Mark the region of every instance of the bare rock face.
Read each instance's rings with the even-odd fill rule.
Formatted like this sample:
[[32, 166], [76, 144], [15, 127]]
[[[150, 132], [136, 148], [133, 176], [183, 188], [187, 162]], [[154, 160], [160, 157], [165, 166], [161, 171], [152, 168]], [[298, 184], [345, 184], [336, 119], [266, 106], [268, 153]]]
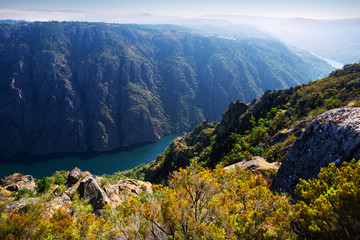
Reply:
[[271, 187], [273, 191], [281, 192], [285, 192], [293, 195], [296, 186], [300, 178], [306, 180], [317, 177], [321, 168], [328, 166], [328, 164], [333, 162], [338, 165], [345, 161], [351, 161], [354, 157], [357, 161], [360, 157], [360, 108], [339, 108], [324, 113], [314, 120], [306, 127], [305, 131], [301, 136], [294, 144], [284, 159], [275, 179]]

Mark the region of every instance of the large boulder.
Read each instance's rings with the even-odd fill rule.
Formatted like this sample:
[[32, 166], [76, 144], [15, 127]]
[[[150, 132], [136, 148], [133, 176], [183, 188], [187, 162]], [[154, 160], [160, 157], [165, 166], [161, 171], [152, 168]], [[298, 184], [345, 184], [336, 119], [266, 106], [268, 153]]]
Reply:
[[360, 157], [360, 108], [339, 108], [327, 112], [314, 119], [306, 128], [304, 132], [291, 148], [282, 163], [271, 187], [273, 191], [284, 192], [294, 195], [294, 190], [300, 178], [306, 180], [317, 177], [321, 168], [327, 166], [332, 162], [339, 166], [342, 162], [352, 160], [354, 157], [357, 161]]
[[232, 170], [238, 168], [246, 170], [251, 171], [256, 174], [261, 174], [269, 183], [274, 179], [275, 175], [279, 168], [280, 164], [276, 162], [274, 163], [269, 163], [263, 158], [259, 156], [254, 156], [251, 160], [247, 161], [248, 160], [244, 160], [226, 167], [224, 169], [228, 170]]
[[94, 207], [94, 210], [101, 209], [104, 205], [104, 203], [108, 203], [110, 201], [109, 200], [106, 193], [99, 185], [95, 179], [92, 175], [89, 175], [82, 179], [77, 189], [78, 192], [81, 198], [88, 199], [90, 204]]
[[82, 171], [78, 168], [76, 167], [69, 173], [66, 184], [68, 185], [72, 185], [76, 183], [81, 177], [82, 175]]

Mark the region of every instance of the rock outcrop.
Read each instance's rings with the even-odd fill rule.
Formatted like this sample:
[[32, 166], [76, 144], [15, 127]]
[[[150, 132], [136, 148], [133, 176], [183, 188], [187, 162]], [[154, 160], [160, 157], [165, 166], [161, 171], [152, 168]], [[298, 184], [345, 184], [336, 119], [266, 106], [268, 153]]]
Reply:
[[279, 168], [280, 164], [276, 162], [274, 163], [269, 163], [263, 158], [258, 156], [254, 156], [251, 160], [248, 161], [244, 160], [240, 162], [230, 165], [224, 168], [230, 170], [235, 168], [238, 167], [245, 170], [249, 170], [255, 172], [275, 171], [277, 171]]
[[300, 178], [306, 180], [317, 177], [321, 167], [325, 167], [330, 163], [334, 163], [338, 165], [345, 161], [349, 161], [355, 158], [357, 161], [360, 157], [360, 108], [340, 108], [326, 112], [315, 119], [306, 127], [305, 131], [293, 145], [284, 159], [271, 187], [274, 191], [281, 192], [285, 192], [293, 195], [296, 186]]
[[50, 191], [52, 191], [52, 198], [45, 202], [43, 202], [40, 197], [36, 197], [36, 191], [28, 196], [18, 196], [20, 200], [14, 201], [16, 199], [12, 189], [6, 189], [10, 186], [15, 186], [21, 189], [25, 188], [34, 190], [35, 183], [33, 177], [29, 175], [24, 176], [18, 173], [12, 175], [7, 177], [1, 181], [0, 198], [0, 204], [4, 204], [4, 211], [8, 213], [15, 212], [27, 212], [32, 205], [40, 202], [45, 205], [42, 214], [51, 215], [56, 209], [61, 208], [70, 213], [73, 214], [74, 210], [72, 206], [75, 194], [78, 194], [80, 198], [86, 199], [92, 206], [95, 214], [100, 214], [105, 206], [116, 207], [123, 201], [131, 197], [138, 197], [144, 194], [152, 194], [153, 191], [151, 183], [133, 179], [120, 179], [115, 182], [110, 184], [105, 178], [92, 175], [90, 172], [82, 170], [76, 167], [69, 174], [65, 185], [65, 189], [59, 192], [59, 186], [55, 185], [52, 185]]
[[215, 134], [221, 137], [227, 134], [231, 131], [232, 131], [241, 124], [241, 121], [240, 116], [245, 113], [248, 108], [247, 104], [243, 103], [239, 101], [234, 101], [229, 105], [228, 109], [224, 112], [220, 122], [216, 127], [215, 130]]
[[232, 169], [238, 168], [246, 170], [251, 171], [256, 174], [261, 174], [267, 181], [270, 184], [274, 178], [279, 168], [280, 164], [280, 163], [276, 162], [272, 163], [268, 163], [265, 159], [259, 156], [253, 156], [251, 160], [247, 161], [248, 160], [244, 160], [226, 167], [223, 169], [230, 170], [234, 170]]
[[146, 182], [139, 181], [134, 179], [127, 179], [125, 180], [121, 180], [117, 183], [119, 191], [119, 193], [121, 193], [127, 195], [132, 195], [136, 197], [140, 196], [140, 194], [152, 193], [152, 186], [150, 183]]
[[3, 181], [2, 179], [0, 186], [4, 187], [5, 189], [9, 191], [16, 192], [22, 189], [26, 189], [30, 191], [34, 190], [35, 186], [35, 179], [30, 175], [23, 175], [19, 173], [15, 173], [11, 175], [6, 177]]
[[73, 211], [73, 209], [71, 209], [72, 204], [71, 199], [65, 192], [63, 192], [51, 199], [47, 206], [45, 208], [43, 214], [46, 215], [52, 215], [53, 212], [57, 209], [61, 208], [66, 210], [67, 212], [72, 213]]
[[[81, 198], [87, 199], [93, 207], [95, 211], [101, 210], [105, 205], [110, 203], [114, 206], [118, 205], [126, 198], [130, 196], [137, 197], [143, 194], [152, 194], [152, 184], [148, 182], [141, 181], [133, 179], [121, 179], [111, 184], [109, 184], [107, 180], [102, 177], [97, 177], [86, 171], [82, 171], [78, 168], [74, 168], [68, 175], [67, 184], [68, 187], [66, 191], [70, 196], [72, 191], [77, 191]], [[57, 201], [67, 201], [67, 199], [60, 196]]]

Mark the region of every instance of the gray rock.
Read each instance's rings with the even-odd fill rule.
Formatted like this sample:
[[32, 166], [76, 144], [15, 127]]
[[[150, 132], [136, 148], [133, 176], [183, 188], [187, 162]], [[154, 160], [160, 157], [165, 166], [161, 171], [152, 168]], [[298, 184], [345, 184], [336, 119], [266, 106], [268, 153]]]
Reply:
[[140, 196], [142, 194], [150, 194], [153, 192], [152, 188], [152, 184], [148, 182], [141, 181], [132, 179], [124, 179], [126, 180], [121, 180], [117, 183], [119, 196], [124, 196], [122, 197], [129, 196], [137, 197]]
[[104, 190], [100, 187], [93, 176], [90, 175], [81, 180], [80, 184], [77, 190], [80, 196], [81, 197], [89, 200], [89, 203], [93, 206], [95, 211], [96, 210], [102, 208], [103, 208], [104, 204], [109, 202], [107, 195]]
[[54, 209], [61, 208], [68, 212], [69, 213], [73, 213], [71, 206], [72, 203], [70, 197], [64, 192], [62, 192], [62, 193], [57, 196], [56, 196], [49, 201], [42, 214], [46, 216], [50, 216], [53, 213]]
[[82, 172], [79, 168], [75, 167], [69, 174], [67, 179], [67, 183], [65, 184], [70, 185], [75, 184], [80, 178], [82, 176]]
[[315, 119], [306, 127], [305, 131], [293, 145], [284, 159], [271, 187], [272, 190], [279, 192], [285, 192], [294, 195], [294, 190], [300, 178], [306, 180], [317, 177], [321, 168], [327, 166], [333, 162], [338, 166], [345, 161], [351, 161], [354, 157], [357, 161], [360, 157], [360, 108], [340, 108], [326, 112]]

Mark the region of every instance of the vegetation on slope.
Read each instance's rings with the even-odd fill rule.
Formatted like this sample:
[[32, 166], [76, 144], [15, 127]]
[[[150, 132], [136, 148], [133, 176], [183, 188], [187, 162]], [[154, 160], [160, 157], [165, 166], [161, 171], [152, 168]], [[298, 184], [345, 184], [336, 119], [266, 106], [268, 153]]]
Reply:
[[165, 182], [171, 172], [187, 165], [192, 161], [196, 160], [203, 166], [213, 168], [217, 166], [226, 166], [245, 159], [249, 160], [254, 156], [262, 156], [270, 162], [280, 162], [287, 152], [289, 148], [301, 134], [304, 127], [315, 118], [321, 114], [331, 109], [346, 106], [360, 106], [360, 64], [351, 64], [333, 72], [327, 78], [282, 90], [267, 91], [260, 99], [249, 104], [238, 102], [232, 103], [229, 108], [224, 114], [221, 122], [217, 124], [206, 121], [196, 127], [192, 132], [174, 140], [163, 154], [159, 155], [156, 160], [149, 164], [123, 173], [127, 176], [136, 177], [140, 175], [151, 182]]
[[28, 208], [18, 212], [0, 213], [0, 234], [2, 239], [115, 239], [119, 238], [134, 239], [304, 239], [353, 239], [357, 239], [360, 233], [359, 206], [360, 162], [351, 161], [338, 168], [333, 164], [321, 170], [318, 179], [300, 183], [297, 188], [297, 194], [304, 199], [292, 204], [287, 196], [275, 194], [269, 190], [267, 181], [261, 176], [238, 168], [232, 170], [218, 169], [213, 170], [205, 169], [194, 162], [186, 169], [181, 169], [173, 174], [168, 186], [153, 185], [154, 193], [129, 197], [114, 209], [108, 204], [100, 215], [93, 214], [91, 205], [84, 199], [80, 199], [75, 191], [71, 196], [70, 207], [63, 205], [47, 208], [54, 195], [61, 194], [61, 190], [56, 193], [54, 189], [59, 189], [64, 183], [55, 184], [52, 180], [51, 189], [35, 193], [38, 197], [29, 198]]

